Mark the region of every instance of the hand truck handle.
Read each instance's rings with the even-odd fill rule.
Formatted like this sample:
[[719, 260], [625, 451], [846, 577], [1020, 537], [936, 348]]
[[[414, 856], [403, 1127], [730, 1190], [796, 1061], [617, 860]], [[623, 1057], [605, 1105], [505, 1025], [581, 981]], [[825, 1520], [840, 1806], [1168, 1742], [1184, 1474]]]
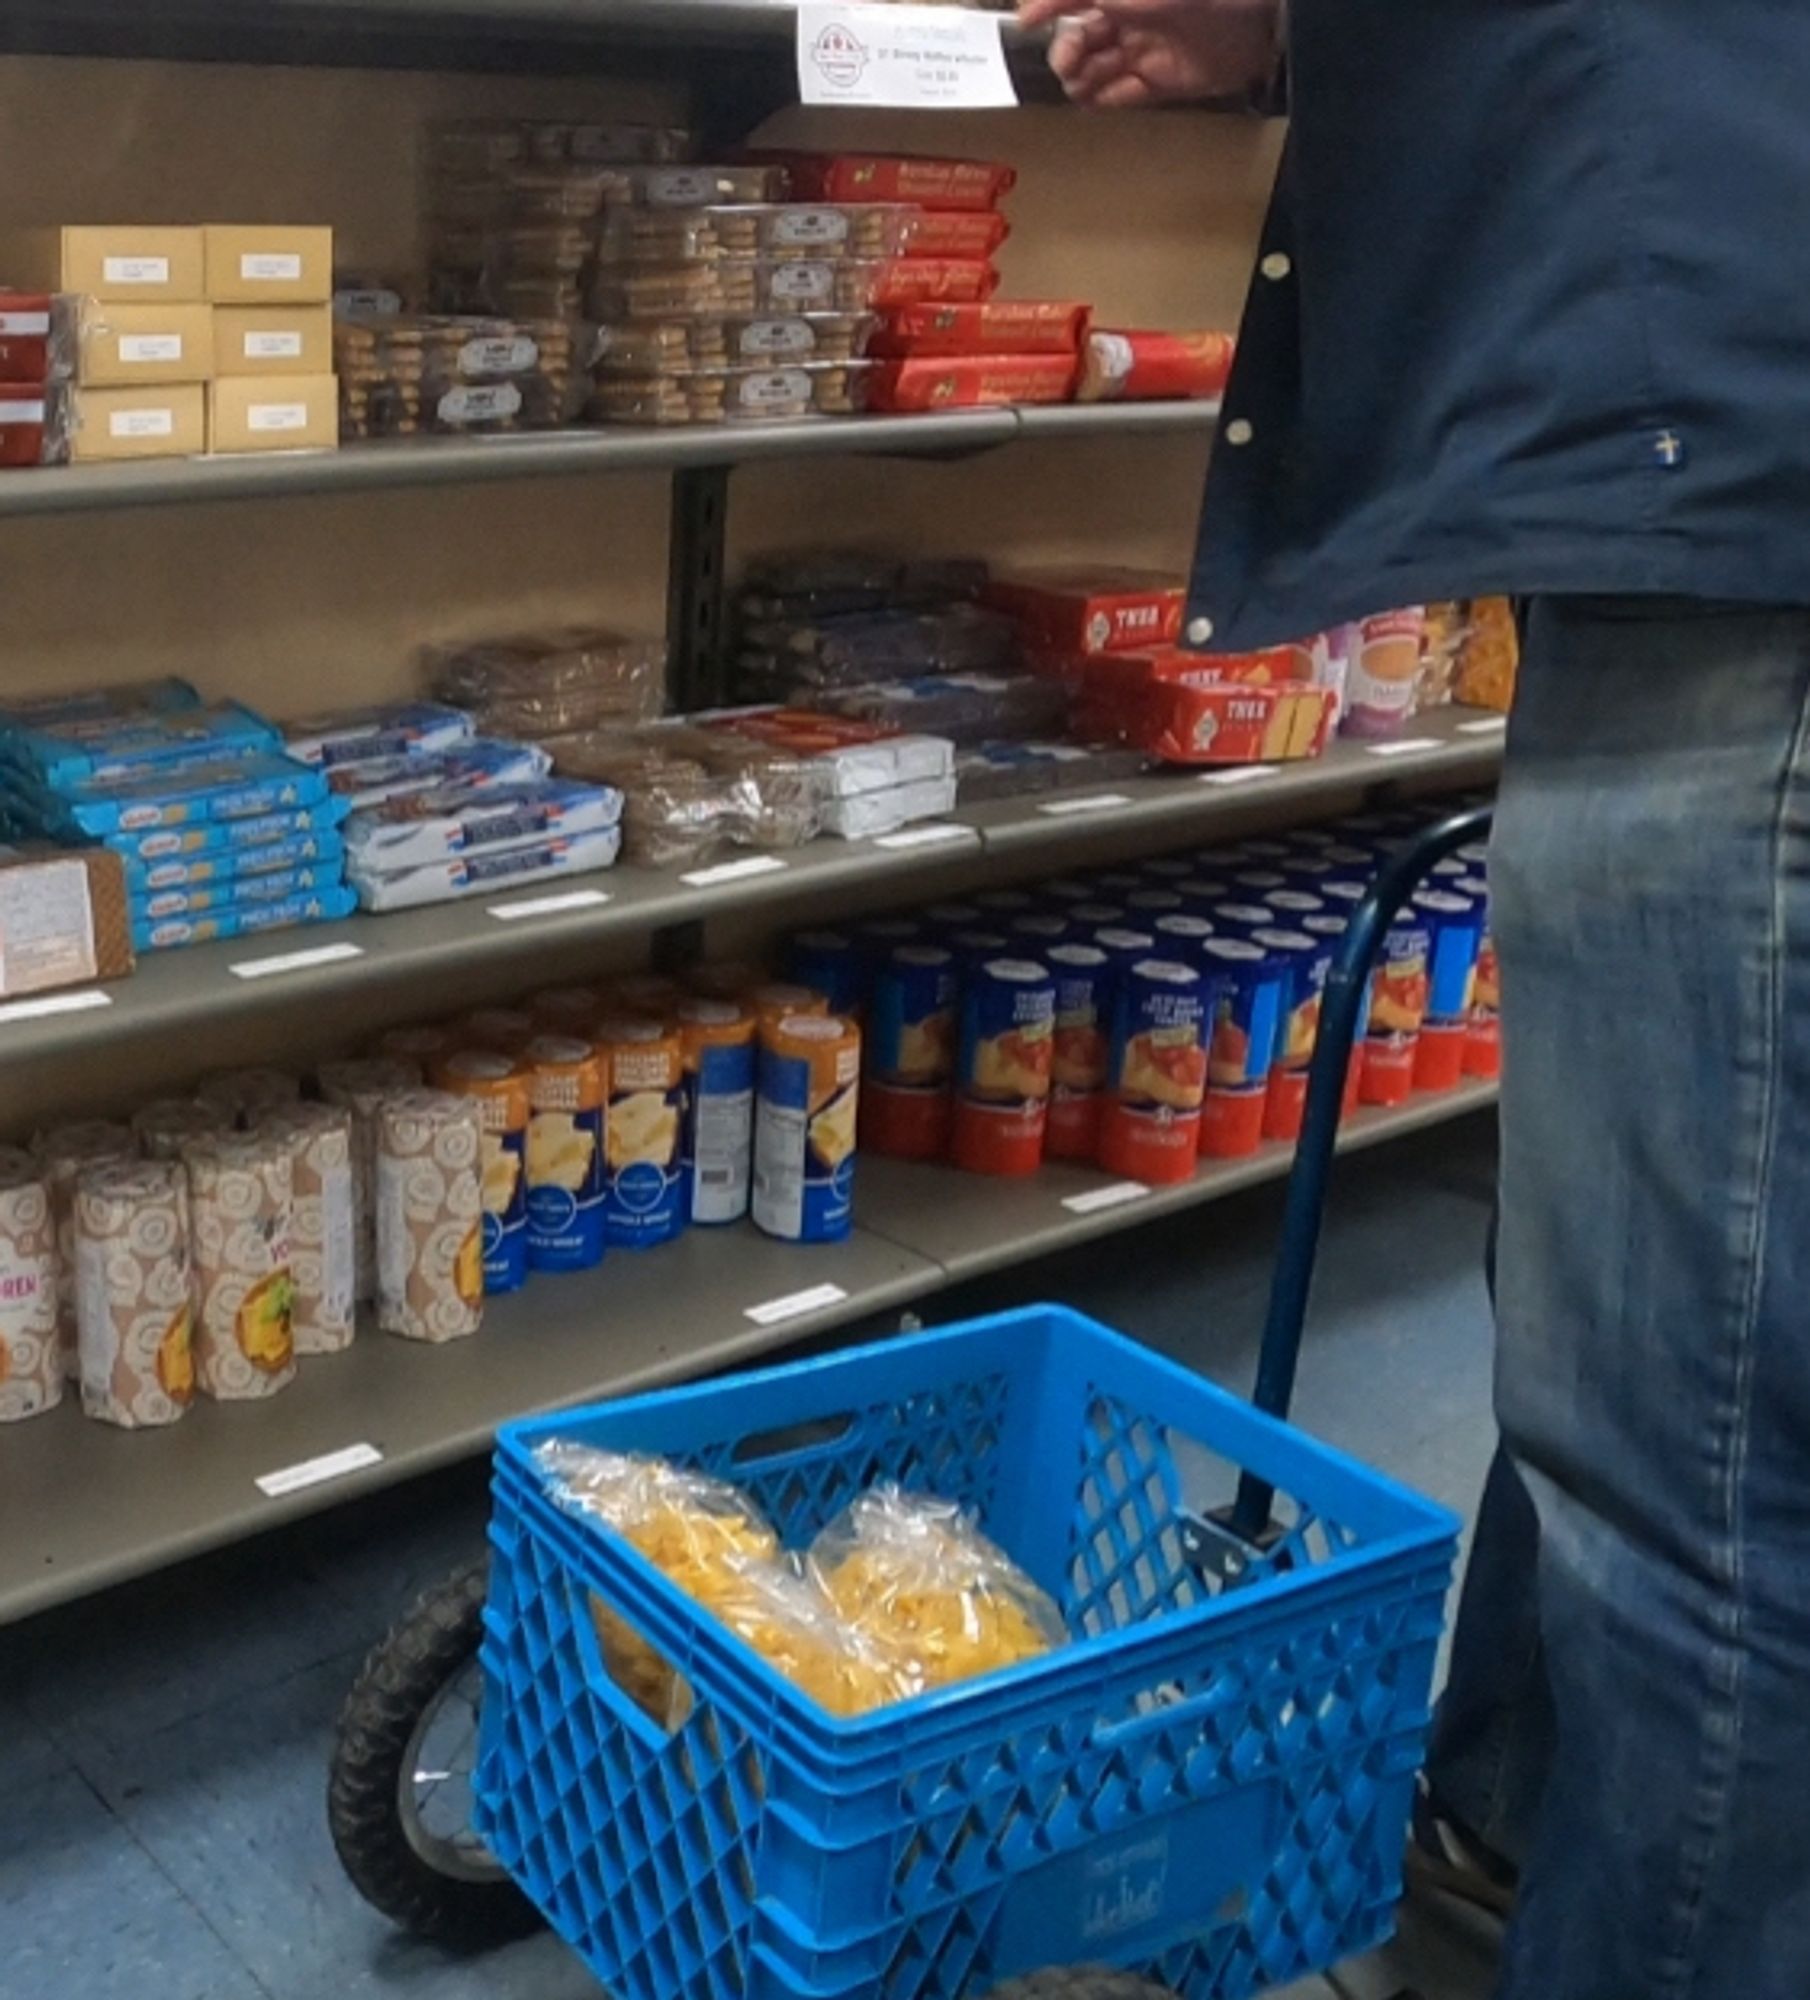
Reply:
[[[1290, 1409], [1351, 1055], [1362, 1024], [1359, 1017], [1370, 973], [1387, 930], [1401, 908], [1437, 864], [1461, 846], [1488, 837], [1494, 809], [1483, 807], [1452, 814], [1388, 859], [1365, 898], [1356, 905], [1326, 981], [1300, 1137], [1287, 1185], [1279, 1248], [1262, 1339], [1253, 1402], [1264, 1413], [1285, 1419]], [[1247, 1473], [1242, 1479], [1232, 1521], [1234, 1532], [1253, 1540], [1268, 1524], [1274, 1494], [1271, 1485]]]

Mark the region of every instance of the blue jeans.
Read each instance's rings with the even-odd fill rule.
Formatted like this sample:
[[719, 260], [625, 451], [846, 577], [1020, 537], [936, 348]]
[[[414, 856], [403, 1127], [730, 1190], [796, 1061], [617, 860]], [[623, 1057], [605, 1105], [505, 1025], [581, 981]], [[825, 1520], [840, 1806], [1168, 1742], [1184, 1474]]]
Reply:
[[1492, 1473], [1430, 1767], [1436, 1792], [1471, 1829], [1525, 1866], [1501, 2000], [1803, 2000], [1810, 1991], [1810, 615], [1637, 600], [1546, 600], [1534, 606], [1491, 863], [1505, 1002], [1497, 1405], [1505, 1456]]

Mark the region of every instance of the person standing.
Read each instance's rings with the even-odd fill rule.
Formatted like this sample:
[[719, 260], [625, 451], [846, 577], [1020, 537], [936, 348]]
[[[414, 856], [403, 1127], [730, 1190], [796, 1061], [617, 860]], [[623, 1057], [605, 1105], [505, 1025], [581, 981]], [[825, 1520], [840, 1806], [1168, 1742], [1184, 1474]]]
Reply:
[[1810, 1988], [1810, 955], [1810, 6], [1748, 0], [1294, 0], [1286, 30], [1270, 0], [1021, 0], [1021, 22], [1056, 25], [1050, 62], [1076, 101], [1112, 110], [1268, 89], [1285, 54], [1290, 128], [1209, 477], [1186, 630], [1195, 647], [1247, 648], [1401, 603], [1500, 593], [1524, 599], [1527, 633], [1490, 866], [1505, 999], [1496, 1400], [1503, 1447], [1482, 1513], [1416, 1842], [1512, 1901], [1501, 2000], [1800, 2000]]

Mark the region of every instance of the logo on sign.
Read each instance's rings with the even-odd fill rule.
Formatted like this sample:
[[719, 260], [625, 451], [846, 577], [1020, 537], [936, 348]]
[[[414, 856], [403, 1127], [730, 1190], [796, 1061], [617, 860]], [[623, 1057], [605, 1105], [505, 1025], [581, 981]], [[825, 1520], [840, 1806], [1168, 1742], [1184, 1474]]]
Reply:
[[859, 83], [869, 58], [869, 51], [857, 35], [843, 23], [832, 22], [825, 25], [812, 44], [811, 54], [813, 62], [827, 84], [840, 89], [850, 89]]
[[1170, 1859], [1169, 1843], [1165, 1833], [1089, 1862], [1085, 1892], [1081, 1935], [1088, 1941], [1107, 1940], [1144, 1927], [1163, 1914]]

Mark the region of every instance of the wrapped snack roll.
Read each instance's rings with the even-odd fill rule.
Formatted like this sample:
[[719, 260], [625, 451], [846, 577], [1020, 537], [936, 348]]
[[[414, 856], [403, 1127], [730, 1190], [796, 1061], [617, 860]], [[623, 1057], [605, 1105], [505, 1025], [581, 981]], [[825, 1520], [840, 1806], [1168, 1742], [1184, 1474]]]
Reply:
[[44, 1164], [22, 1149], [0, 1146], [0, 1423], [22, 1420], [54, 1407], [62, 1398], [65, 1369], [58, 1331], [57, 1258], [49, 1188]]
[[73, 1186], [74, 1258], [82, 1401], [87, 1416], [125, 1428], [169, 1425], [181, 1417], [194, 1395], [193, 1303], [186, 1187], [182, 1168], [174, 1162], [111, 1162], [86, 1167]]
[[482, 1189], [482, 1111], [476, 1100], [441, 1091], [413, 1090], [385, 1098], [378, 1115], [376, 1140], [378, 1319], [384, 1330], [415, 1340], [439, 1343], [474, 1334], [480, 1325], [483, 1304]]
[[228, 1134], [193, 1137], [181, 1150], [188, 1177], [196, 1296], [195, 1346], [197, 1386], [215, 1400], [258, 1400], [288, 1386], [295, 1374], [290, 1257], [293, 1187], [289, 1146], [265, 1134]]

